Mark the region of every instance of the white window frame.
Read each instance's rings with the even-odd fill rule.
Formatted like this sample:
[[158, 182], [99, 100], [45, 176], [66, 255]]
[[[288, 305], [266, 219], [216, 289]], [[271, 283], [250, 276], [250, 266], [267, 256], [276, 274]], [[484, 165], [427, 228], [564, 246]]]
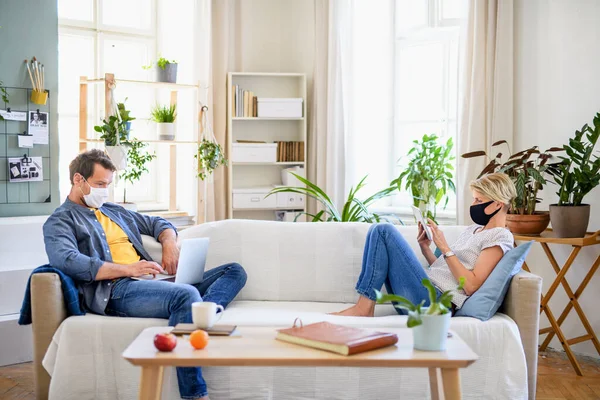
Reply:
[[[93, 6], [92, 21], [86, 21], [71, 19], [59, 18], [59, 34], [93, 37], [94, 43], [94, 51], [95, 57], [93, 78], [101, 77], [107, 72], [113, 72], [103, 70], [103, 58], [104, 40], [124, 38], [128, 41], [138, 41], [148, 45], [151, 60], [157, 53], [158, 41], [157, 0], [150, 0], [150, 27], [146, 29], [139, 29], [114, 26], [102, 23], [100, 19], [100, 13], [104, 4], [104, 0], [92, 0]], [[165, 187], [165, 177], [160, 174], [161, 168], [158, 166], [150, 171], [154, 188], [148, 197], [136, 202], [141, 210], [159, 210], [168, 208], [168, 196], [161, 195], [159, 188]], [[89, 117], [95, 121], [104, 116], [104, 91], [94, 87], [95, 92], [93, 104], [90, 104]], [[78, 112], [72, 113], [62, 114], [66, 117], [78, 117]], [[121, 191], [119, 190], [115, 195], [115, 201], [120, 201]]]
[[[449, 66], [451, 46], [459, 47], [460, 42], [460, 19], [442, 19], [442, 0], [425, 0], [427, 4], [427, 24], [403, 31], [399, 30], [397, 19], [395, 23], [394, 60], [394, 78], [400, 62], [401, 48], [432, 43], [442, 43], [444, 47], [444, 70], [446, 74], [444, 80], [443, 95], [447, 111], [451, 100], [448, 85], [451, 72]], [[452, 116], [447, 115], [438, 121], [432, 120], [400, 120], [398, 114], [394, 111], [394, 125], [390, 148], [393, 153], [396, 147], [399, 127], [404, 124], [415, 123], [445, 123], [445, 128], [441, 138], [444, 143], [447, 139], [451, 123], [456, 125], [455, 131], [458, 136], [458, 89], [454, 100], [456, 104], [456, 114]], [[413, 223], [414, 219], [409, 205], [398, 196], [391, 196], [387, 202], [382, 202], [377, 206], [372, 208], [372, 211], [384, 214], [393, 214], [399, 217], [405, 223]], [[438, 222], [445, 224], [456, 224], [457, 199], [452, 209], [450, 201], [447, 209], [439, 208], [437, 212]], [[398, 110], [400, 99], [398, 93], [400, 93], [399, 80], [395, 78], [393, 82], [394, 92], [394, 110]], [[390, 170], [394, 180], [397, 176], [395, 173], [400, 155], [392, 153]], [[454, 152], [457, 148], [457, 137], [454, 137]], [[454, 72], [458, 75], [458, 69]], [[456, 169], [454, 175], [456, 180]]]

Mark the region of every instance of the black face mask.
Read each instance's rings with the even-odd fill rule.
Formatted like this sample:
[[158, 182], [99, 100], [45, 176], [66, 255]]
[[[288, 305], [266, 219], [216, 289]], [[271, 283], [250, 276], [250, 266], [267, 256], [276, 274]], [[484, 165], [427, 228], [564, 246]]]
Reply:
[[488, 224], [491, 219], [501, 210], [501, 208], [488, 215], [485, 213], [485, 209], [495, 201], [489, 201], [489, 202], [476, 205], [472, 205], [470, 208], [470, 215], [472, 219], [476, 224], [484, 226]]

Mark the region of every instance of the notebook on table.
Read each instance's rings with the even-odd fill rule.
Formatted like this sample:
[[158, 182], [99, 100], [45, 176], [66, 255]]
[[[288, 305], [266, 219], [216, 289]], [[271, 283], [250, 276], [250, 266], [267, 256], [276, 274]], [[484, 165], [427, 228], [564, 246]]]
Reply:
[[303, 326], [295, 326], [291, 328], [278, 330], [276, 339], [287, 342], [332, 352], [347, 356], [394, 345], [398, 340], [397, 335], [392, 333], [378, 332], [362, 329], [338, 325], [326, 322], [321, 322]]
[[[206, 329], [202, 329], [205, 331], [211, 336], [230, 336], [234, 332], [237, 327], [236, 325], [214, 325], [213, 327]], [[196, 330], [201, 329], [196, 327], [193, 323], [178, 323], [171, 332], [172, 334], [179, 335], [184, 335], [189, 334]]]

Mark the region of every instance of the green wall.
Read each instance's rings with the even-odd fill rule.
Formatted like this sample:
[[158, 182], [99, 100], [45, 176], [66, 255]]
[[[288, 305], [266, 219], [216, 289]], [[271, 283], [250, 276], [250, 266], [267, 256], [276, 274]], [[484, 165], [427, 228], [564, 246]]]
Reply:
[[[0, 80], [4, 82], [4, 86], [24, 87], [31, 88], [31, 83], [23, 60], [35, 57], [45, 66], [45, 86], [50, 92], [49, 106], [44, 107], [29, 103], [30, 110], [49, 111], [50, 146], [36, 145], [28, 152], [32, 156], [44, 156], [44, 179], [50, 177], [50, 181], [41, 183], [7, 183], [7, 162], [5, 158], [0, 158], [0, 217], [36, 215], [49, 215], [60, 204], [58, 178], [58, 142], [57, 119], [58, 71], [58, 21], [56, 0], [0, 0]], [[0, 157], [9, 156], [21, 156], [28, 150], [17, 148], [14, 134], [26, 130], [28, 125], [24, 122], [8, 121], [0, 121]], [[21, 111], [26, 109], [28, 100], [23, 91], [9, 90], [10, 108]], [[15, 202], [28, 201], [30, 197], [34, 202], [42, 199], [42, 203], [34, 203], [4, 204], [7, 200]], [[43, 203], [44, 198], [51, 192], [51, 203]], [[0, 101], [0, 108], [4, 109], [4, 103]]]

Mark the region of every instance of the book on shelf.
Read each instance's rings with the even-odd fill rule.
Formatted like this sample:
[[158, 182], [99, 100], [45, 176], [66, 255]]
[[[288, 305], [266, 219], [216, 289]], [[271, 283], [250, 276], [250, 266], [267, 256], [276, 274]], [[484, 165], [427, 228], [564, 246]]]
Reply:
[[336, 353], [347, 356], [394, 345], [397, 343], [398, 339], [397, 335], [392, 333], [376, 332], [369, 330], [338, 325], [327, 322], [321, 322], [303, 326], [301, 325], [286, 329], [279, 329], [275, 339], [295, 344]]
[[232, 94], [231, 92], [232, 100], [232, 104], [231, 115], [236, 118], [243, 118], [258, 117], [258, 103], [256, 94], [252, 91], [245, 90], [238, 85], [232, 85]]
[[277, 143], [277, 162], [304, 162], [304, 141], [287, 142], [279, 141], [275, 143]]

